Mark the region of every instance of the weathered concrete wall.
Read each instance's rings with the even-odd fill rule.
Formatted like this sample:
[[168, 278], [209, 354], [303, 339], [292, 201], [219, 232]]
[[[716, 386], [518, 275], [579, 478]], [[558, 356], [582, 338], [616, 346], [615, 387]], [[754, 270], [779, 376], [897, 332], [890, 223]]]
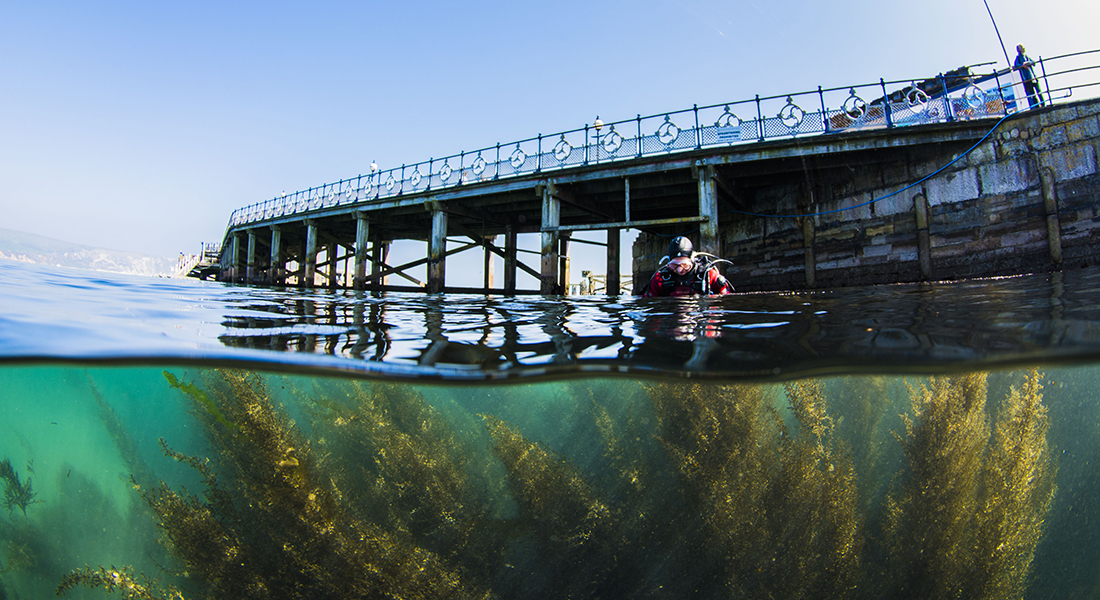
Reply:
[[[1005, 275], [1100, 264], [1100, 175], [1096, 166], [1100, 149], [1100, 100], [1090, 100], [1026, 112], [1006, 119], [984, 143], [931, 179], [895, 195], [852, 210], [805, 218], [768, 218], [747, 216], [726, 209], [719, 212], [722, 254], [736, 263], [724, 272], [740, 291], [800, 289]], [[951, 162], [967, 148], [927, 147], [906, 150], [886, 165], [864, 161], [841, 168], [805, 171], [799, 181], [788, 181], [754, 189], [742, 201], [761, 214], [825, 213], [885, 197]], [[666, 250], [668, 238], [641, 234], [633, 248], [635, 281], [646, 282]]]

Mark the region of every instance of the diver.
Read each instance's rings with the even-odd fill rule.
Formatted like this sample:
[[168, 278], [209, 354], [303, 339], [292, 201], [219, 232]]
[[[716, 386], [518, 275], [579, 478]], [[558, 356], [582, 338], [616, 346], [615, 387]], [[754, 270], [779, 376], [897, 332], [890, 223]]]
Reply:
[[731, 262], [706, 253], [694, 252], [693, 246], [690, 240], [683, 236], [678, 236], [670, 243], [668, 255], [662, 259], [668, 261], [656, 271], [642, 295], [646, 297], [702, 295], [723, 295], [733, 293], [734, 288], [718, 271], [717, 264]]

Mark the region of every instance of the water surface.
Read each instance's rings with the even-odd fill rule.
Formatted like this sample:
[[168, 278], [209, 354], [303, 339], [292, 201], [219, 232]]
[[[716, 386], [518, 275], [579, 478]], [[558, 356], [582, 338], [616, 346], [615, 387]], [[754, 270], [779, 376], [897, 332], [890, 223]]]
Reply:
[[0, 598], [43, 598], [64, 584], [66, 597], [106, 598], [132, 583], [147, 597], [234, 597], [761, 598], [1096, 597], [1100, 586], [1100, 481], [1093, 468], [1100, 457], [1099, 273], [1080, 271], [1001, 279], [700, 299], [574, 298], [381, 294], [269, 289], [80, 272], [0, 261], [0, 489]]

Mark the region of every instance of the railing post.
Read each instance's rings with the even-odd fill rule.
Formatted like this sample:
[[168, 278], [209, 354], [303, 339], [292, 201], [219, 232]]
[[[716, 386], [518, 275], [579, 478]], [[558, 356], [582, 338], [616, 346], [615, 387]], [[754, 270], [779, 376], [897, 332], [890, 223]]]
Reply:
[[696, 149], [701, 148], [702, 144], [702, 133], [699, 126], [699, 119], [698, 108], [697, 104], [693, 104], [693, 108], [695, 121], [696, 147]]
[[829, 123], [826, 106], [825, 106], [822, 87], [819, 84], [818, 89], [819, 97], [821, 108], [822, 124], [824, 132], [827, 133], [829, 132]]
[[765, 137], [765, 131], [761, 107], [760, 98], [758, 94], [755, 97], [758, 116], [757, 122], [758, 126], [759, 141], [764, 141]]
[[885, 82], [883, 78], [880, 78], [880, 83], [883, 94], [884, 106], [886, 125], [889, 128], [893, 126], [891, 113], [890, 100], [886, 91]]
[[589, 125], [586, 123], [584, 128], [585, 134], [585, 140], [584, 147], [585, 145], [584, 160], [584, 164], [588, 164], [590, 159], [589, 158]]
[[462, 185], [464, 182], [464, 151], [460, 151], [460, 157], [459, 178], [458, 185]]
[[434, 162], [434, 158], [429, 158], [429, 165], [427, 179], [428, 177], [428, 183], [426, 187], [426, 191], [431, 191], [432, 175], [432, 170]]
[[637, 114], [637, 156], [641, 157], [643, 153], [643, 138], [641, 128], [641, 118], [640, 114]]
[[500, 155], [500, 144], [499, 141], [496, 145], [496, 160], [494, 168], [494, 180], [498, 179], [499, 175]]
[[542, 135], [540, 132], [538, 135], [538, 147], [536, 165], [536, 172], [541, 172], [542, 143]]
[[[1043, 87], [1046, 89], [1047, 105], [1053, 104], [1052, 98], [1049, 87], [1049, 83], [1045, 69], [1045, 65], [1041, 56], [1039, 56], [1038, 63], [1042, 72]], [[1042, 105], [1042, 92], [1040, 92], [1040, 101]]]
[[401, 175], [400, 180], [398, 183], [398, 190], [397, 195], [403, 194], [403, 186], [405, 179], [405, 169], [406, 165], [402, 163], [401, 170]]
[[938, 76], [941, 84], [941, 95], [945, 108], [945, 117], [948, 122], [953, 122], [955, 119], [952, 104], [949, 96], [947, 83], [944, 75], [941, 71]]

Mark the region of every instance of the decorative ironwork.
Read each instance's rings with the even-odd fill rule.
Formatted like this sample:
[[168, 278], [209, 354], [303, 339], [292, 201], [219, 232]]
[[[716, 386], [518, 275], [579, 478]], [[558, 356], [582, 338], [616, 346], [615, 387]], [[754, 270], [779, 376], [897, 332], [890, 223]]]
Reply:
[[670, 120], [669, 115], [665, 115], [663, 124], [657, 129], [656, 134], [658, 140], [667, 146], [672, 144], [678, 139], [681, 129]]
[[906, 101], [909, 108], [919, 112], [925, 110], [930, 100], [929, 95], [923, 90], [919, 88], [914, 84], [908, 91], [906, 95]]
[[394, 177], [392, 171], [389, 176], [385, 182], [385, 187], [388, 192], [392, 192], [397, 183]]
[[778, 112], [778, 117], [785, 126], [792, 130], [797, 129], [802, 123], [805, 117], [805, 111], [793, 102], [792, 96], [788, 96], [786, 100], [786, 105]]
[[515, 149], [510, 157], [510, 163], [514, 170], [518, 170], [525, 164], [527, 157], [526, 153], [520, 148], [520, 144], [518, 142]]
[[964, 92], [963, 97], [965, 101], [971, 108], [976, 109], [981, 108], [986, 102], [986, 95], [984, 91], [975, 84], [970, 84]]
[[453, 170], [446, 160], [441, 167], [439, 173], [440, 180], [444, 182], [448, 181], [453, 173]]
[[615, 130], [614, 124], [612, 124], [609, 132], [604, 138], [602, 145], [605, 151], [609, 154], [615, 154], [622, 146], [624, 141], [622, 136]]
[[854, 88], [851, 88], [849, 97], [843, 102], [842, 109], [846, 115], [853, 120], [858, 120], [864, 116], [867, 112], [867, 103], [855, 93]]
[[423, 176], [420, 172], [418, 166], [414, 171], [410, 178], [410, 183], [413, 189], [417, 189], [423, 178]]
[[479, 152], [477, 157], [471, 166], [471, 170], [475, 175], [480, 177], [486, 168], [486, 162], [483, 158]]
[[729, 105], [725, 105], [723, 114], [715, 121], [715, 126], [719, 128], [728, 127], [734, 127], [739, 128], [742, 122], [742, 120], [734, 113], [730, 111]]
[[564, 161], [572, 152], [573, 148], [565, 138], [565, 134], [561, 134], [561, 137], [558, 143], [553, 147], [553, 156], [559, 161]]

